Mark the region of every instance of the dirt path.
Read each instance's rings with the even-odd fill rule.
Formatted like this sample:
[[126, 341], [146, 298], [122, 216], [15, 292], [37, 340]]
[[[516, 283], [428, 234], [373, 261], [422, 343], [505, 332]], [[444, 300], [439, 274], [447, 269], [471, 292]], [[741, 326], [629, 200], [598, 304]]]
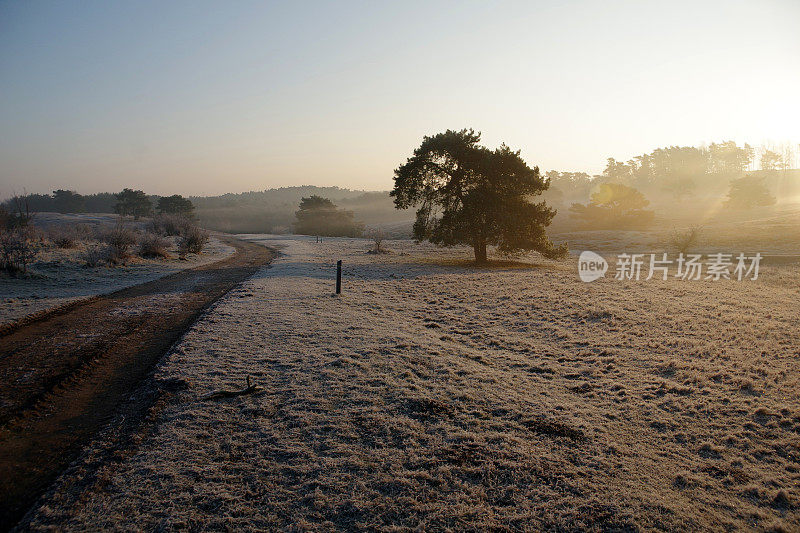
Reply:
[[109, 421], [118, 406], [148, 374], [154, 364], [208, 306], [273, 258], [273, 252], [261, 246], [229, 237], [222, 238], [237, 250], [234, 255], [221, 261], [176, 273], [163, 278], [112, 293], [43, 318], [0, 338], [0, 530], [7, 529], [15, 523], [35, 499], [72, 460], [85, 442]]

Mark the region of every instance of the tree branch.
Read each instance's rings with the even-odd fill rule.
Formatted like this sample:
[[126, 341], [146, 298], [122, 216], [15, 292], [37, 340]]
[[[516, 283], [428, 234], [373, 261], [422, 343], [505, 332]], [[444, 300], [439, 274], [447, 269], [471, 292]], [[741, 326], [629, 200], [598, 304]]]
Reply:
[[206, 395], [201, 398], [203, 400], [227, 398], [250, 394], [264, 390], [256, 384], [251, 384], [250, 376], [248, 375], [246, 379], [247, 383], [247, 387], [239, 390], [218, 390]]

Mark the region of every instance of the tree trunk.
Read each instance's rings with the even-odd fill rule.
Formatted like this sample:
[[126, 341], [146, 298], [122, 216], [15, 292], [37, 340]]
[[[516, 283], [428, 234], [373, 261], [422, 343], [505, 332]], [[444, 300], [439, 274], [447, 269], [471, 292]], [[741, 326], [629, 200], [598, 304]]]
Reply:
[[476, 239], [473, 245], [475, 258], [475, 262], [478, 264], [483, 264], [487, 263], [487, 246], [485, 241], [480, 239]]

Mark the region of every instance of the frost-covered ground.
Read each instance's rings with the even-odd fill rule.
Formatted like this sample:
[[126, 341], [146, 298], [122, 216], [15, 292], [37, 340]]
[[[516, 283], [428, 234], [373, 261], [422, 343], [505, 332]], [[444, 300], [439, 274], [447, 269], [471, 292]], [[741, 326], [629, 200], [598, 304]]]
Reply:
[[[573, 261], [563, 265], [470, 267], [467, 250], [440, 250], [404, 241], [387, 241], [391, 254], [368, 255], [369, 242], [361, 240], [249, 236], [284, 252], [273, 264], [230, 293], [192, 327], [159, 368], [157, 378], [188, 380], [190, 388], [171, 397], [133, 451], [102, 467], [91, 487], [79, 493], [74, 482], [83, 470], [77, 465], [32, 514], [32, 529], [296, 529], [518, 529], [565, 528], [694, 530], [800, 528], [800, 339], [799, 272], [796, 264], [765, 269], [760, 280], [748, 282], [614, 281], [579, 282]], [[259, 394], [219, 400], [201, 399], [210, 390], [241, 387], [249, 374], [266, 390]], [[332, 296], [335, 260], [344, 259], [344, 295]]]
[[146, 259], [132, 256], [124, 266], [108, 266], [86, 267], [85, 257], [87, 245], [79, 242], [74, 249], [60, 249], [50, 246], [40, 252], [35, 263], [30, 267], [31, 276], [17, 279], [0, 274], [0, 324], [12, 322], [41, 311], [100, 294], [104, 294], [159, 278], [181, 270], [220, 260], [234, 252], [234, 248], [212, 237], [201, 255], [189, 254], [185, 260], [179, 260], [176, 239], [171, 237], [171, 259]]

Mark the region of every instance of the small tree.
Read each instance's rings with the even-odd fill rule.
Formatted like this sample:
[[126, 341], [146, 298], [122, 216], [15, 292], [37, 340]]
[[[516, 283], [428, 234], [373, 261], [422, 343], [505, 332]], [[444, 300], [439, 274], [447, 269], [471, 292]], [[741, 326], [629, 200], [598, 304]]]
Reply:
[[29, 195], [14, 195], [8, 203], [14, 211], [9, 211], [4, 207], [0, 208], [0, 267], [12, 275], [27, 273], [27, 266], [34, 261], [38, 253], [41, 240], [30, 223], [35, 215], [31, 212]]
[[643, 209], [650, 204], [641, 192], [632, 187], [616, 183], [604, 183], [592, 194], [588, 204], [575, 203], [570, 208], [573, 217], [594, 229], [616, 229], [644, 227], [652, 223], [654, 216], [654, 211]]
[[162, 197], [158, 199], [157, 209], [160, 214], [175, 214], [184, 216], [190, 218], [193, 216], [194, 206], [190, 200], [176, 194], [168, 197]]
[[200, 254], [209, 239], [209, 232], [196, 226], [190, 226], [179, 241], [179, 249], [182, 256], [184, 256], [188, 253]]
[[392, 194], [396, 208], [403, 209], [418, 205], [413, 232], [416, 241], [426, 240], [444, 246], [467, 244], [472, 246], [476, 263], [487, 262], [487, 245], [497, 245], [502, 254], [532, 249], [550, 258], [564, 257], [567, 252], [566, 244], [555, 248], [546, 235], [545, 228], [557, 213], [543, 202], [531, 203], [530, 198], [541, 194], [549, 185], [541, 176], [538, 167], [531, 168], [521, 159], [519, 151], [513, 151], [504, 144], [494, 151], [479, 145], [480, 133], [469, 128], [458, 131], [449, 130], [431, 137], [426, 136], [411, 158], [395, 171], [395, 185]]
[[158, 214], [153, 217], [147, 226], [147, 230], [156, 234], [168, 236], [173, 236], [184, 235], [189, 229], [195, 225], [191, 219], [182, 215]]
[[694, 225], [689, 227], [684, 231], [675, 230], [669, 238], [669, 245], [681, 254], [686, 254], [699, 244], [702, 230], [701, 226]]
[[296, 214], [295, 230], [298, 234], [309, 235], [357, 237], [363, 233], [363, 224], [355, 220], [353, 212], [337, 208], [331, 200], [315, 195], [302, 199]]
[[133, 216], [136, 221], [143, 216], [149, 216], [153, 214], [153, 208], [152, 203], [147, 195], [143, 191], [126, 188], [123, 191], [115, 195], [116, 201], [114, 208], [114, 212], [122, 216]]
[[9, 202], [12, 207], [12, 211], [4, 213], [2, 218], [6, 218], [6, 225], [9, 229], [25, 227], [29, 225], [34, 218], [34, 214], [32, 211], [30, 206], [29, 195], [14, 195]]
[[370, 229], [367, 233], [367, 236], [372, 240], [374, 244], [373, 249], [368, 252], [374, 254], [381, 254], [388, 253], [382, 246], [382, 244], [385, 239], [385, 232], [379, 227]]
[[725, 202], [725, 206], [729, 208], [742, 209], [748, 209], [761, 206], [768, 206], [776, 204], [776, 198], [771, 195], [763, 177], [759, 177], [752, 175], [747, 175], [742, 178], [731, 180], [728, 198]]
[[114, 227], [104, 235], [104, 239], [109, 245], [109, 258], [115, 263], [124, 261], [129, 255], [129, 250], [137, 241], [137, 233], [128, 227], [119, 220]]

